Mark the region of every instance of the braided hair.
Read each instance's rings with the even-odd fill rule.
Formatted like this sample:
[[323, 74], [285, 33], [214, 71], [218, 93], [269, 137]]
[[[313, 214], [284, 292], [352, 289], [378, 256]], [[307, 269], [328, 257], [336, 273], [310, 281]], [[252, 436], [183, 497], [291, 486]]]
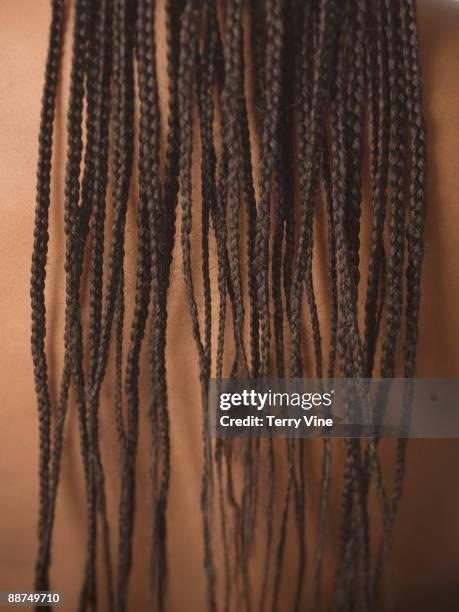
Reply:
[[[279, 610], [286, 562], [286, 537], [291, 523], [296, 526], [297, 568], [290, 609], [320, 609], [324, 603], [322, 584], [332, 485], [332, 444], [324, 439], [316, 544], [311, 554], [306, 536], [308, 497], [305, 440], [288, 439], [280, 447], [270, 439], [237, 442], [209, 437], [208, 385], [209, 377], [300, 377], [307, 371], [332, 378], [394, 377], [399, 346], [403, 346], [403, 376], [413, 378], [416, 365], [425, 207], [426, 151], [415, 0], [163, 0], [167, 51], [167, 104], [161, 105], [156, 46], [158, 9], [155, 0], [75, 0], [67, 133], [64, 210], [66, 292], [64, 350], [58, 405], [54, 411], [48, 381], [45, 294], [54, 121], [60, 79], [66, 0], [53, 0], [41, 113], [31, 285], [32, 333], [31, 340], [39, 424], [39, 515], [35, 589], [48, 590], [65, 421], [74, 397], [78, 417], [87, 522], [86, 555], [79, 610], [98, 608], [97, 555], [101, 547], [109, 608], [121, 612], [126, 611], [133, 552], [141, 371], [148, 373], [149, 389], [151, 519], [149, 572], [154, 609], [168, 610], [168, 495], [173, 464], [166, 354], [170, 278], [176, 252], [181, 250], [181, 267], [199, 370], [203, 467], [200, 502], [208, 610]], [[381, 594], [380, 579], [391, 574], [392, 531], [403, 488], [407, 439], [398, 441], [392, 493], [386, 491], [376, 440], [345, 439], [334, 589], [328, 603], [332, 610], [373, 610]], [[100, 448], [99, 409], [111, 354], [115, 364], [113, 407], [120, 455], [116, 555], [111, 546], [106, 476]], [[125, 348], [127, 302], [125, 262], [128, 211], [131, 207], [136, 219], [136, 277], [129, 340]], [[370, 545], [369, 489], [373, 478], [381, 516], [381, 542], [375, 554]], [[362, 255], [361, 215], [364, 208], [370, 220], [367, 266]], [[264, 511], [263, 561], [257, 550], [256, 518]], [[320, 244], [325, 244], [325, 285], [318, 280]], [[200, 201], [195, 197], [193, 164], [200, 168]], [[306, 559], [313, 554], [311, 589], [306, 578]], [[325, 288], [327, 308], [318, 309], [318, 292]], [[215, 554], [218, 540], [223, 551], [221, 571]], [[110, 241], [106, 240], [106, 218], [110, 220]], [[199, 235], [197, 252], [192, 236]], [[212, 283], [214, 257], [216, 284]]]

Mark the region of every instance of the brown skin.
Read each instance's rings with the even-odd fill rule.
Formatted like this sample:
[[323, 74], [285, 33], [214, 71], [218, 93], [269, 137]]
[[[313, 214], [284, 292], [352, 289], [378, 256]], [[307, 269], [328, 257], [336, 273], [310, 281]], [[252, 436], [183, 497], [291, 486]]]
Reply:
[[[2, 347], [0, 362], [0, 396], [2, 443], [0, 447], [0, 590], [23, 590], [32, 588], [36, 541], [38, 446], [36, 406], [30, 350], [30, 306], [29, 293], [38, 127], [50, 4], [47, 0], [3, 0], [0, 4], [0, 83], [0, 216], [0, 312]], [[459, 7], [458, 3], [422, 0], [419, 10], [429, 151], [428, 214], [418, 366], [419, 377], [457, 377], [459, 362], [459, 273], [459, 213], [457, 208], [459, 124], [459, 80], [456, 73], [459, 54]], [[396, 587], [399, 597], [397, 610], [451, 611], [457, 604], [459, 555], [459, 491], [455, 485], [459, 455], [458, 441], [422, 440], [410, 442], [404, 499], [398, 516], [395, 543]], [[199, 499], [201, 465], [200, 416], [196, 350], [191, 334], [189, 315], [177, 251], [173, 272], [169, 311], [168, 378], [171, 395], [172, 460], [174, 466], [168, 512], [170, 573], [168, 611], [204, 610], [205, 587], [202, 566], [201, 521]], [[84, 564], [84, 501], [76, 417], [71, 408], [67, 429], [53, 553], [52, 585], [66, 596], [65, 610], [75, 609]], [[66, 99], [70, 54], [67, 40], [55, 138], [57, 171], [54, 178], [47, 285], [51, 382], [54, 399], [57, 394], [59, 373], [62, 362], [63, 311], [65, 300], [63, 260], [65, 250], [62, 223]], [[139, 458], [138, 516], [135, 533], [135, 568], [131, 581], [131, 609], [146, 609], [148, 588], [148, 477], [149, 427], [146, 415], [142, 413]], [[113, 531], [116, 527], [117, 471], [118, 451], [112, 414], [106, 414], [112, 403], [112, 385], [102, 393], [102, 435]], [[320, 471], [320, 443], [306, 448], [312, 490], [316, 492]], [[132, 295], [135, 257], [134, 238], [128, 247], [128, 295]], [[164, 57], [164, 31], [159, 25], [159, 57]], [[393, 445], [383, 447], [387, 466], [391, 466]], [[332, 515], [334, 534], [337, 527], [337, 500], [335, 496]], [[310, 534], [316, 529], [315, 511], [311, 507]], [[164, 61], [160, 73], [160, 88], [165, 91]], [[319, 307], [327, 304], [319, 291]], [[128, 223], [135, 227], [133, 213]]]

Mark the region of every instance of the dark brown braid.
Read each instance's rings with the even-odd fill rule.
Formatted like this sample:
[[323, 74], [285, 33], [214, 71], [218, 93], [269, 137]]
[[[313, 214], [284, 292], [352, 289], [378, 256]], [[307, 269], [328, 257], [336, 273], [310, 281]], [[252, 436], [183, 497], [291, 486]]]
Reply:
[[[80, 309], [79, 282], [82, 271], [82, 245], [79, 239], [80, 210], [79, 206], [80, 190], [80, 166], [83, 148], [82, 133], [82, 123], [84, 88], [84, 78], [86, 63], [87, 34], [90, 27], [90, 15], [84, 2], [75, 2], [74, 37], [72, 55], [71, 82], [68, 116], [67, 162], [66, 166], [65, 189], [64, 222], [66, 238], [66, 260], [65, 264], [67, 300], [66, 304], [64, 341], [65, 349], [65, 358], [69, 365], [71, 375], [74, 379], [81, 440], [81, 448], [86, 486], [88, 531], [87, 540], [87, 557], [85, 573], [85, 580], [81, 594], [80, 607], [95, 609], [97, 604], [95, 582], [96, 584], [97, 496], [94, 469], [93, 426], [95, 422], [91, 414], [87, 414], [87, 409], [82, 354], [82, 333]], [[61, 397], [67, 399], [62, 392]]]
[[40, 453], [39, 464], [40, 498], [38, 532], [39, 547], [36, 568], [35, 589], [46, 590], [49, 584], [48, 573], [50, 558], [49, 545], [46, 541], [46, 526], [50, 516], [49, 499], [49, 468], [51, 449], [51, 403], [48, 385], [48, 372], [45, 348], [46, 324], [45, 293], [46, 262], [48, 249], [48, 221], [49, 217], [53, 129], [60, 63], [64, 12], [64, 1], [56, 0], [52, 3], [52, 13], [49, 37], [49, 44], [42, 101], [39, 142], [39, 153], [37, 169], [37, 186], [34, 239], [32, 259], [31, 305], [32, 309], [32, 330], [31, 341], [40, 429]]

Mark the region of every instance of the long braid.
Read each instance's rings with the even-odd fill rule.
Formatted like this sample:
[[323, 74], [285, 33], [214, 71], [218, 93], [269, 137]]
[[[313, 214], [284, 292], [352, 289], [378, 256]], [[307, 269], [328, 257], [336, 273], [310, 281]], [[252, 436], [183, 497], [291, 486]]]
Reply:
[[[295, 377], [301, 376], [302, 368], [302, 360], [300, 352], [300, 331], [299, 320], [303, 280], [306, 280], [306, 292], [310, 311], [315, 352], [316, 370], [320, 376], [322, 368], [322, 360], [320, 344], [320, 333], [312, 279], [312, 229], [314, 200], [316, 196], [318, 169], [321, 163], [320, 146], [322, 142], [323, 119], [321, 115], [328, 82], [331, 56], [326, 47], [326, 40], [333, 21], [333, 7], [324, 3], [319, 9], [316, 22], [317, 33], [316, 38], [317, 51], [316, 62], [313, 66], [309, 66], [307, 55], [302, 57], [300, 88], [303, 102], [299, 110], [298, 149], [300, 206], [301, 214], [300, 232], [298, 240], [297, 259], [291, 287], [289, 320], [292, 342], [290, 376]], [[304, 440], [299, 440], [300, 485], [296, 495], [297, 522], [299, 534], [299, 561], [295, 605], [296, 610], [301, 604], [302, 590], [305, 559], [304, 519], [305, 509], [304, 477], [303, 472]], [[312, 44], [311, 13], [305, 10], [303, 17], [303, 45]], [[311, 137], [306, 140], [304, 128], [307, 119], [310, 130]], [[308, 73], [313, 74], [310, 94], [308, 90], [309, 82]]]
[[[206, 354], [211, 368], [211, 333], [210, 329], [211, 317], [211, 289], [208, 274], [208, 251], [208, 242], [205, 234], [209, 229], [208, 215], [212, 217], [216, 236], [217, 248], [220, 254], [219, 261], [220, 306], [226, 307], [226, 285], [223, 266], [220, 261], [222, 252], [221, 234], [217, 217], [216, 153], [213, 143], [213, 133], [214, 113], [213, 94], [216, 78], [216, 68], [218, 48], [218, 25], [216, 21], [216, 8], [214, 2], [209, 2], [207, 6], [207, 18], [204, 47], [201, 58], [199, 77], [198, 110], [200, 125], [202, 154], [201, 169], [203, 220], [202, 225], [203, 255], [203, 276], [205, 280], [205, 303], [207, 302], [205, 317], [206, 323], [205, 338]], [[223, 444], [222, 440], [217, 440], [215, 450], [215, 457], [218, 485], [218, 499], [220, 514], [220, 523], [223, 545], [224, 569], [224, 611], [229, 611], [231, 596], [230, 555], [228, 537], [228, 521], [224, 497], [223, 474]], [[217, 377], [221, 378], [222, 363], [217, 368]], [[219, 320], [224, 321], [224, 315]], [[224, 341], [220, 339], [221, 347]]]
[[[411, 162], [409, 219], [407, 234], [407, 266], [406, 270], [407, 292], [405, 344], [405, 378], [413, 378], [415, 373], [421, 289], [421, 273], [424, 250], [423, 236], [425, 219], [426, 203], [426, 135], [424, 119], [422, 111], [422, 90], [419, 57], [419, 47], [416, 23], [416, 11], [414, 3], [410, 0], [407, 6], [405, 17], [406, 21], [402, 19], [407, 38], [408, 55], [407, 62], [409, 66], [407, 81], [412, 86], [407, 99], [407, 105], [411, 135]], [[401, 438], [399, 442], [392, 513], [396, 510], [401, 497], [404, 474], [404, 469], [406, 438]]]
[[[105, 204], [108, 175], [108, 136], [111, 95], [110, 89], [112, 45], [111, 2], [105, 1], [100, 3], [99, 9], [95, 15], [94, 46], [88, 48], [87, 97], [87, 143], [84, 162], [84, 172], [81, 197], [81, 209], [83, 237], [86, 232], [85, 208], [90, 213], [92, 236], [92, 247], [90, 267], [90, 321], [89, 326], [90, 366], [89, 386], [93, 384], [97, 366], [97, 356], [101, 325], [104, 246]], [[91, 406], [88, 416], [91, 422], [94, 457], [94, 468], [97, 480], [98, 507], [101, 513], [103, 534], [103, 542], [108, 584], [108, 599], [112, 608], [114, 604], [113, 585], [109, 532], [105, 495], [105, 480], [98, 440], [98, 411], [96, 406]]]
[[[320, 26], [320, 9], [315, 11], [313, 6], [304, 8], [299, 37], [300, 58], [296, 71], [297, 76], [296, 95], [299, 103], [295, 110], [298, 124], [297, 128], [300, 208], [302, 212], [302, 223], [306, 233], [298, 239], [306, 238], [306, 250], [302, 255], [299, 248], [297, 257], [305, 260], [304, 277], [307, 301], [311, 320], [316, 372], [321, 377], [322, 361], [320, 332], [312, 274], [313, 240], [313, 214], [315, 203], [314, 186], [308, 194], [308, 139], [306, 132], [312, 129], [314, 133], [321, 129], [319, 125], [312, 127], [316, 118], [311, 110], [312, 98], [310, 88], [314, 91], [314, 78], [317, 74], [309, 59], [312, 54], [313, 44], [319, 44], [319, 36], [316, 31]], [[294, 488], [299, 557], [294, 605], [296, 612], [300, 609], [302, 598], [306, 560], [306, 536], [305, 532], [306, 510], [306, 499], [304, 461], [304, 440], [300, 439], [298, 445], [299, 483], [294, 479]], [[288, 297], [290, 322], [297, 331], [295, 320], [297, 320], [298, 292], [294, 297]], [[300, 377], [302, 373], [302, 359], [295, 359], [295, 363], [290, 373], [292, 377]], [[296, 342], [292, 348], [292, 356], [297, 354], [298, 346]], [[292, 287], [296, 279], [294, 274]], [[299, 334], [294, 337], [299, 340]], [[293, 452], [288, 451], [288, 457]], [[321, 118], [317, 118], [318, 125]], [[289, 209], [293, 208], [291, 203]]]
[[[423, 233], [425, 217], [426, 145], [425, 127], [422, 112], [422, 94], [419, 63], [415, 7], [411, 1], [408, 6], [401, 11], [401, 22], [400, 27], [406, 76], [406, 106], [410, 139], [409, 210], [407, 233], [407, 244], [408, 260], [406, 270], [407, 283], [405, 344], [405, 378], [410, 379], [414, 376], [416, 359], [415, 347], [417, 343], [420, 292], [421, 267], [423, 256]], [[376, 581], [379, 576], [379, 572], [384, 562], [390, 563], [391, 545], [390, 539], [396, 511], [401, 498], [404, 477], [407, 437], [401, 437], [397, 443], [395, 474], [390, 509], [390, 519], [386, 524], [383, 544], [379, 554], [375, 577]], [[403, 431], [408, 426], [411, 412], [412, 392], [411, 382], [407, 383], [405, 390], [402, 417], [402, 425]]]
[[[139, 165], [140, 201], [144, 199], [149, 229], [149, 249], [151, 278], [152, 328], [149, 350], [151, 390], [151, 397], [149, 410], [152, 432], [152, 458], [151, 473], [154, 510], [152, 530], [151, 569], [154, 587], [156, 588], [158, 609], [163, 610], [165, 605], [164, 592], [167, 569], [165, 549], [166, 541], [166, 524], [165, 519], [169, 478], [169, 446], [167, 396], [165, 389], [165, 371], [163, 353], [164, 346], [163, 333], [165, 322], [160, 296], [162, 276], [160, 271], [163, 252], [163, 242], [160, 231], [163, 221], [163, 209], [161, 187], [159, 177], [159, 142], [160, 132], [157, 85], [155, 71], [155, 43], [153, 26], [155, 2], [139, 2], [137, 21], [137, 49], [140, 110], [139, 151]], [[159, 491], [157, 485], [157, 463], [160, 459], [157, 455], [158, 440], [161, 447], [161, 461], [162, 473]]]
[[38, 158], [34, 239], [31, 274], [31, 291], [32, 324], [31, 341], [40, 429], [40, 453], [39, 464], [40, 502], [38, 531], [39, 547], [35, 571], [35, 589], [45, 591], [48, 587], [48, 569], [50, 561], [49, 545], [45, 541], [46, 525], [49, 515], [48, 505], [50, 448], [51, 440], [51, 403], [48, 386], [48, 370], [45, 349], [46, 322], [45, 289], [46, 263], [49, 237], [48, 224], [50, 200], [51, 166], [54, 116], [60, 64], [64, 10], [64, 1], [55, 0], [52, 4], [52, 12], [42, 102], [39, 143], [39, 154]]
[[[67, 298], [64, 336], [65, 358], [68, 362], [75, 383], [76, 397], [80, 428], [81, 446], [86, 486], [88, 527], [87, 554], [85, 580], [80, 599], [80, 609], [86, 610], [88, 603], [92, 610], [96, 608], [96, 535], [97, 523], [96, 510], [97, 496], [94, 475], [92, 428], [89, 424], [86, 404], [82, 355], [82, 335], [79, 299], [79, 282], [82, 270], [82, 245], [78, 238], [80, 217], [79, 212], [80, 184], [79, 176], [82, 153], [82, 121], [84, 86], [84, 76], [86, 64], [86, 35], [89, 27], [87, 9], [84, 2], [76, 2], [75, 7], [74, 38], [72, 55], [71, 84], [68, 117], [68, 146], [65, 187], [65, 203], [64, 222], [66, 237], [66, 261], [65, 265]], [[65, 364], [61, 388], [66, 385]], [[64, 391], [61, 395], [63, 401], [67, 401]]]
[[[102, 326], [109, 329], [112, 307], [112, 303], [115, 303], [120, 325], [122, 325], [121, 301], [123, 289], [123, 263], [124, 255], [123, 240], [133, 156], [133, 107], [132, 103], [133, 91], [132, 58], [132, 30], [129, 24], [130, 18], [126, 0], [117, 0], [114, 13], [115, 23], [114, 33], [117, 52], [114, 58], [114, 112], [113, 116], [114, 130], [113, 157], [113, 194], [114, 210], [112, 228], [112, 240], [109, 258], [109, 274], [106, 301]], [[121, 447], [121, 495], [119, 517], [117, 590], [116, 609], [123, 610], [125, 606], [125, 596], [128, 584], [128, 577], [130, 562], [130, 541], [132, 529], [132, 512], [129, 511], [133, 496], [133, 484], [129, 476], [135, 453], [134, 449], [136, 436], [135, 429], [132, 425], [132, 412], [128, 384], [126, 384], [128, 421], [126, 429], [122, 423], [124, 443]], [[99, 355], [98, 364], [99, 369], [104, 356], [103, 352]], [[106, 334], [102, 333], [100, 351], [104, 351], [103, 339]], [[117, 384], [121, 389], [121, 372], [118, 372], [120, 379]], [[130, 363], [131, 351], [129, 351], [127, 363]], [[115, 291], [119, 298], [115, 301]]]
[[[365, 335], [364, 348], [366, 359], [366, 376], [370, 378], [373, 370], [376, 346], [381, 322], [382, 307], [384, 303], [385, 269], [385, 254], [383, 235], [385, 221], [389, 164], [388, 160], [390, 112], [387, 47], [385, 33], [386, 13], [384, 3], [379, 1], [376, 27], [368, 32], [368, 44], [375, 35], [376, 41], [369, 59], [367, 68], [369, 77], [369, 97], [371, 140], [370, 149], [370, 176], [372, 188], [371, 194], [373, 219], [372, 232], [372, 241], [368, 273], [365, 309]], [[388, 507], [379, 458], [377, 452], [378, 439], [369, 439], [365, 452], [364, 465], [367, 491], [374, 470], [377, 497], [381, 508], [383, 529], [386, 529], [388, 518]], [[378, 312], [378, 296], [380, 304]]]
[[191, 191], [192, 120], [192, 107], [193, 81], [195, 77], [197, 55], [196, 34], [198, 11], [195, 0], [188, 0], [183, 13], [181, 36], [181, 51], [179, 77], [180, 141], [180, 185], [182, 200], [182, 227], [181, 236], [184, 278], [191, 315], [193, 334], [197, 346], [200, 369], [200, 378], [203, 413], [203, 440], [204, 464], [201, 494], [201, 506], [203, 517], [205, 569], [207, 577], [207, 593], [209, 609], [213, 611], [217, 609], [215, 589], [215, 573], [210, 528], [210, 497], [211, 461], [207, 405], [207, 379], [209, 371], [204, 348], [201, 337], [197, 304], [195, 298], [191, 267], [191, 250], [190, 237], [192, 224]]
[[[391, 217], [390, 222], [390, 248], [387, 269], [387, 281], [388, 289], [385, 333], [383, 339], [381, 357], [381, 377], [393, 377], [395, 370], [395, 354], [403, 307], [403, 292], [402, 281], [404, 252], [405, 200], [405, 190], [406, 170], [405, 157], [406, 153], [405, 140], [406, 133], [405, 128], [406, 119], [405, 108], [405, 83], [402, 69], [403, 63], [397, 60], [401, 53], [400, 32], [401, 24], [397, 18], [397, 11], [392, 3], [386, 1], [386, 6], [388, 23], [387, 27], [389, 60], [393, 62], [394, 69], [389, 78], [391, 111], [390, 152]], [[390, 557], [389, 552], [390, 524], [386, 519], [383, 535], [383, 541], [382, 548], [384, 557], [382, 562], [390, 573]], [[378, 576], [378, 567], [376, 573], [376, 581]]]
[[[363, 140], [364, 106], [366, 89], [365, 38], [367, 15], [367, 2], [358, 0], [351, 3], [350, 31], [352, 36], [348, 52], [348, 65], [346, 105], [347, 131], [348, 140], [347, 149], [349, 153], [347, 173], [348, 189], [348, 198], [346, 202], [346, 211], [348, 216], [346, 227], [350, 232], [348, 239], [351, 273], [354, 277], [351, 287], [353, 292], [353, 311], [357, 313], [358, 288], [360, 279], [359, 265], [360, 261], [360, 222], [362, 193], [361, 184], [361, 172], [363, 152]], [[363, 593], [362, 608], [368, 611], [370, 607], [370, 583], [369, 568], [370, 554], [367, 497], [364, 480], [356, 485], [356, 508], [357, 520], [360, 524], [362, 587]], [[363, 357], [359, 333], [356, 322], [356, 331], [350, 338], [357, 338], [352, 342], [358, 345], [358, 358], [355, 376], [364, 376], [362, 361]], [[360, 470], [360, 440], [349, 442], [350, 452], [355, 455]]]
[[[339, 285], [339, 321], [337, 338], [341, 375], [345, 378], [353, 378], [361, 360], [356, 313], [356, 292], [352, 288], [352, 283], [356, 278], [351, 274], [350, 255], [345, 231], [347, 180], [346, 137], [344, 103], [344, 52], [341, 48], [340, 59], [340, 66], [337, 72], [335, 102], [332, 106], [331, 127], [332, 155], [333, 214], [335, 227]], [[359, 460], [359, 450], [354, 441], [350, 440], [346, 442], [346, 461], [344, 469], [343, 486], [341, 501], [341, 526], [340, 541], [336, 574], [336, 583], [333, 606], [338, 607], [343, 599], [348, 596], [355, 559], [357, 543], [357, 534], [350, 520], [354, 510], [354, 490], [359, 488], [360, 479]], [[353, 558], [347, 562], [350, 575], [346, 575], [346, 553], [350, 548]], [[343, 33], [347, 30], [343, 26]]]

